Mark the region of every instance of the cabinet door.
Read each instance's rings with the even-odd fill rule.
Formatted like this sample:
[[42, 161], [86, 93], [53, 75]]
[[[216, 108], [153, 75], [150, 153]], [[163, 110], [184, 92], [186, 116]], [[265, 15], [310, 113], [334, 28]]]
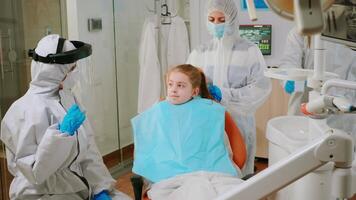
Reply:
[[278, 80], [272, 79], [272, 91], [267, 101], [257, 110], [256, 115], [256, 127], [257, 139], [256, 143], [257, 143], [256, 157], [268, 158], [268, 141], [266, 138], [267, 122], [271, 119], [278, 116], [286, 115], [288, 108], [288, 104], [289, 96], [284, 92], [283, 88]]

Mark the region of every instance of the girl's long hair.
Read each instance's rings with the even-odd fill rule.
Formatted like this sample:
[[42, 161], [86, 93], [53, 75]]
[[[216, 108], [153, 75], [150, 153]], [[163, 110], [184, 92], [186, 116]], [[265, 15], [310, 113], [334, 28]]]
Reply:
[[188, 77], [193, 88], [195, 88], [199, 87], [199, 95], [203, 98], [213, 99], [214, 98], [210, 95], [206, 82], [206, 78], [202, 70], [189, 64], [184, 64], [174, 67], [168, 71], [166, 76], [168, 80], [170, 73], [175, 72], [180, 72], [188, 76]]

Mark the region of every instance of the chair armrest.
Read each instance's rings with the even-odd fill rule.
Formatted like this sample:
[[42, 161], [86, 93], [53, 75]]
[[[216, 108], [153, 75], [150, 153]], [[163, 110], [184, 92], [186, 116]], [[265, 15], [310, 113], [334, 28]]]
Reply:
[[135, 200], [141, 200], [142, 196], [143, 182], [144, 184], [143, 179], [144, 178], [138, 175], [134, 175], [130, 178], [131, 182], [134, 192]]
[[254, 173], [248, 174], [241, 178], [242, 180], [246, 180], [257, 174], [256, 172]]

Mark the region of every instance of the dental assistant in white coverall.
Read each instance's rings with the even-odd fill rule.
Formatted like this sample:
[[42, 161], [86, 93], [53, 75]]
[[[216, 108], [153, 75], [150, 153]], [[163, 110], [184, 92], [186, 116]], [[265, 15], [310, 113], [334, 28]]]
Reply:
[[[31, 74], [32, 80], [29, 88], [25, 95], [12, 104], [1, 123], [1, 133], [0, 137], [6, 146], [6, 151], [9, 170], [14, 177], [10, 187], [10, 198], [14, 200], [22, 199], [26, 200], [39, 199], [77, 200], [90, 199], [98, 200], [103, 199], [131, 199], [114, 189], [115, 183], [104, 163], [94, 141], [94, 136], [87, 120], [83, 121], [86, 117], [78, 108], [75, 113], [80, 116], [82, 121], [73, 134], [61, 131], [64, 126], [64, 120], [69, 114], [68, 108], [76, 104], [70, 89], [76, 81], [74, 74], [76, 74], [75, 63], [63, 64], [50, 64], [32, 60], [31, 67]], [[40, 40], [35, 50], [36, 54], [43, 57], [52, 54], [77, 50], [70, 41], [64, 40], [62, 48], [57, 48], [59, 41], [59, 35], [48, 35]]]
[[201, 67], [206, 75], [209, 82], [219, 87], [222, 92], [222, 98], [221, 102], [232, 115], [241, 131], [247, 146], [247, 161], [245, 166], [242, 171], [243, 176], [254, 172], [254, 160], [256, 149], [256, 135], [255, 112], [258, 107], [263, 104], [268, 97], [271, 91], [271, 84], [269, 79], [263, 76], [263, 72], [266, 66], [263, 56], [257, 46], [253, 43], [239, 36], [238, 25], [238, 13], [237, 8], [233, 0], [209, 0], [207, 7], [207, 25], [209, 32], [215, 37], [205, 45], [201, 46], [192, 52], [189, 57], [187, 62], [195, 66]]

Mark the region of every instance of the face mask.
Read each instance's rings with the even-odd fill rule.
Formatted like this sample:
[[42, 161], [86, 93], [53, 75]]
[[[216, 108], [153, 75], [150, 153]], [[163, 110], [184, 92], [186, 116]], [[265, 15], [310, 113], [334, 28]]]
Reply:
[[215, 24], [209, 21], [208, 24], [208, 29], [211, 34], [215, 37], [220, 39], [221, 38], [223, 37], [225, 30], [225, 23]]
[[66, 89], [72, 89], [79, 80], [80, 76], [79, 75], [79, 70], [75, 69], [74, 70], [68, 73], [64, 81], [63, 82], [63, 88]]

